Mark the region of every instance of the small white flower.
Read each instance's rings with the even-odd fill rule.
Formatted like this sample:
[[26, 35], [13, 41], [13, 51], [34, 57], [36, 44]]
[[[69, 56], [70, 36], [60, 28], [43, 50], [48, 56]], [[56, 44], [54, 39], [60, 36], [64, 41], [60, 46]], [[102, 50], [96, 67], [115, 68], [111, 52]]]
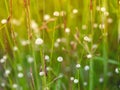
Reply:
[[107, 22], [110, 23], [114, 22], [113, 21], [113, 19], [112, 18], [108, 18]]
[[106, 11], [106, 8], [105, 7], [101, 7], [101, 11], [104, 12]]
[[87, 86], [88, 83], [87, 82], [83, 82], [83, 85], [86, 86]]
[[42, 72], [39, 72], [40, 77], [41, 76], [45, 75], [45, 72], [41, 71]]
[[58, 58], [57, 56], [57, 61], [60, 62], [64, 61], [63, 60], [63, 57], [59, 56]]
[[17, 45], [16, 47], [15, 45], [13, 48], [13, 51], [17, 51], [18, 49]]
[[74, 79], [74, 77], [70, 77], [70, 80], [73, 81]]
[[85, 41], [90, 42], [91, 42], [91, 38], [90, 38], [87, 36], [85, 36], [84, 39]]
[[31, 22], [31, 28], [34, 30], [38, 29], [38, 25], [33, 19]]
[[82, 66], [80, 64], [76, 64], [76, 68], [80, 68]]
[[61, 41], [61, 39], [59, 38], [56, 40], [59, 44]]
[[55, 16], [59, 16], [61, 14], [57, 11], [56, 11], [52, 14]]
[[45, 55], [44, 59], [49, 62], [50, 57], [47, 55]]
[[74, 79], [74, 83], [76, 84], [80, 81], [78, 79]]
[[119, 74], [117, 73], [119, 73], [119, 69], [117, 68], [115, 68], [115, 73]]
[[82, 29], [85, 30], [87, 29], [87, 26], [86, 25], [82, 25]]
[[21, 65], [17, 65], [17, 67], [18, 71], [22, 71], [23, 69]]
[[24, 76], [23, 73], [19, 72], [21, 73], [18, 73], [18, 77], [21, 78]]
[[39, 38], [38, 37], [35, 41], [35, 44], [38, 45], [42, 45], [43, 43], [43, 39]]
[[46, 70], [49, 71], [53, 68], [50, 67], [46, 67]]
[[70, 33], [70, 28], [66, 28], [65, 31], [66, 33]]
[[2, 24], [6, 24], [7, 23], [7, 19], [2, 19], [1, 22]]
[[100, 6], [97, 6], [96, 9], [98, 11], [102, 10], [101, 9]]
[[99, 78], [99, 82], [101, 83], [105, 80], [102, 78], [103, 77]]
[[87, 57], [88, 59], [92, 58], [92, 54], [88, 54]]
[[18, 86], [18, 85], [14, 83], [12, 86], [13, 88], [17, 88]]
[[17, 25], [15, 26], [19, 26], [21, 24], [19, 20], [15, 19], [12, 19], [12, 24]]
[[27, 60], [29, 62], [27, 63], [32, 63], [34, 60], [32, 56], [28, 56]]
[[93, 44], [92, 49], [96, 49], [98, 46], [97, 44]]
[[11, 71], [8, 69], [6, 70], [5, 71], [5, 76], [8, 76], [9, 75]]
[[60, 45], [59, 44], [58, 42], [55, 42], [54, 45], [56, 48]]
[[5, 83], [3, 81], [1, 84], [2, 87], [5, 87]]
[[97, 22], [96, 24], [95, 22], [93, 25], [94, 28], [97, 28], [98, 26]]
[[3, 58], [5, 61], [7, 59], [7, 55], [4, 55]]
[[88, 71], [90, 68], [87, 64], [84, 68], [85, 71]]
[[2, 58], [1, 60], [0, 58], [0, 63], [4, 63], [6, 60]]
[[46, 14], [44, 16], [44, 20], [46, 21], [50, 19], [50, 15]]
[[73, 15], [74, 14], [78, 13], [78, 10], [77, 9], [73, 9], [72, 13], [73, 11]]
[[105, 11], [104, 14], [105, 16], [109, 16], [109, 12]]

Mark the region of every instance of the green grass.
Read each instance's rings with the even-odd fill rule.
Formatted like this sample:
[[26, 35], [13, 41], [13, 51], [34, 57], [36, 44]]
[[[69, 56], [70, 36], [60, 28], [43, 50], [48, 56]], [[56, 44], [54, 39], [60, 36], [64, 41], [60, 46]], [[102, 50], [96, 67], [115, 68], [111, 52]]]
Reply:
[[0, 90], [119, 90], [120, 88], [120, 43], [120, 0], [59, 0], [0, 0]]

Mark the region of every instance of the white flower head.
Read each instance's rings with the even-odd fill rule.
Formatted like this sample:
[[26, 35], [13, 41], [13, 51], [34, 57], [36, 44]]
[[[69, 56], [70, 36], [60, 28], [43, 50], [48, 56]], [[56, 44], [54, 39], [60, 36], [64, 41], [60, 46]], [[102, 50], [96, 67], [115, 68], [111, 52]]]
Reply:
[[18, 86], [15, 82], [12, 86], [12, 87], [16, 89]]
[[102, 78], [103, 77], [99, 78], [99, 82], [101, 83], [105, 80]]
[[3, 81], [1, 84], [1, 87], [5, 87], [5, 83]]
[[80, 68], [82, 66], [80, 64], [76, 64], [76, 68]]
[[98, 26], [97, 22], [96, 24], [95, 22], [93, 25], [94, 28], [97, 28]]
[[73, 81], [74, 79], [74, 77], [70, 77], [70, 80]]
[[66, 28], [65, 31], [66, 33], [70, 33], [70, 28]]
[[61, 56], [57, 57], [57, 61], [60, 62], [64, 61], [63, 60], [63, 58], [64, 57]]
[[50, 58], [48, 55], [45, 55], [44, 59], [48, 62], [49, 62]]
[[35, 44], [38, 45], [42, 45], [43, 43], [43, 39], [39, 38], [38, 37], [35, 41]]
[[119, 73], [119, 69], [117, 68], [115, 68], [115, 73], [118, 74]]
[[113, 19], [112, 18], [108, 18], [107, 22], [110, 23], [114, 22], [113, 21]]
[[23, 73], [19, 72], [21, 73], [18, 73], [18, 78], [22, 78], [24, 76]]
[[32, 63], [34, 60], [32, 56], [28, 56], [27, 59], [28, 63]]
[[18, 47], [16, 46], [14, 46], [13, 49], [13, 51], [18, 51]]
[[6, 24], [7, 23], [7, 19], [2, 19], [1, 22], [2, 24]]
[[50, 15], [46, 14], [45, 14], [43, 19], [46, 21], [48, 21], [50, 19]]
[[41, 76], [45, 75], [45, 72], [41, 71], [42, 72], [39, 72], [40, 77]]
[[89, 84], [87, 82], [83, 82], [83, 85], [86, 86]]
[[104, 24], [100, 24], [99, 27], [100, 29], [104, 29], [105, 27], [105, 25]]
[[85, 71], [88, 71], [90, 68], [87, 64], [84, 68]]
[[5, 72], [5, 76], [8, 77], [8, 75], [9, 75], [11, 71], [8, 69], [6, 69]]
[[78, 12], [78, 10], [77, 9], [73, 9], [72, 13], [73, 11], [73, 14], [77, 14]]
[[74, 79], [74, 83], [76, 84], [80, 81], [78, 79]]
[[88, 54], [87, 57], [88, 59], [92, 58], [92, 54]]
[[52, 14], [57, 17], [58, 16], [61, 14], [57, 11], [56, 11]]
[[90, 37], [86, 36], [84, 38], [85, 41], [90, 42], [91, 42], [92, 39]]
[[105, 7], [101, 7], [101, 11], [104, 12], [106, 11], [106, 8]]
[[87, 29], [87, 25], [82, 25], [82, 29], [85, 30]]

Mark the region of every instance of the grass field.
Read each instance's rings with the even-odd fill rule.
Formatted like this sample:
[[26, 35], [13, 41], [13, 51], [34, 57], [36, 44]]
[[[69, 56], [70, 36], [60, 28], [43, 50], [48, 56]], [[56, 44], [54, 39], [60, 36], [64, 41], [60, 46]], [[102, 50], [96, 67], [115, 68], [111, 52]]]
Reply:
[[120, 28], [120, 0], [0, 0], [0, 90], [120, 90]]

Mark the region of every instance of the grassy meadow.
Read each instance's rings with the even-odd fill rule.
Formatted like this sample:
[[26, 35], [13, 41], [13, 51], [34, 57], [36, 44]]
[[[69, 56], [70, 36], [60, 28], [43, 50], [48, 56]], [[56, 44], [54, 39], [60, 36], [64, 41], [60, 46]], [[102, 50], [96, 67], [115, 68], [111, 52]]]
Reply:
[[120, 0], [0, 0], [0, 90], [120, 90]]

